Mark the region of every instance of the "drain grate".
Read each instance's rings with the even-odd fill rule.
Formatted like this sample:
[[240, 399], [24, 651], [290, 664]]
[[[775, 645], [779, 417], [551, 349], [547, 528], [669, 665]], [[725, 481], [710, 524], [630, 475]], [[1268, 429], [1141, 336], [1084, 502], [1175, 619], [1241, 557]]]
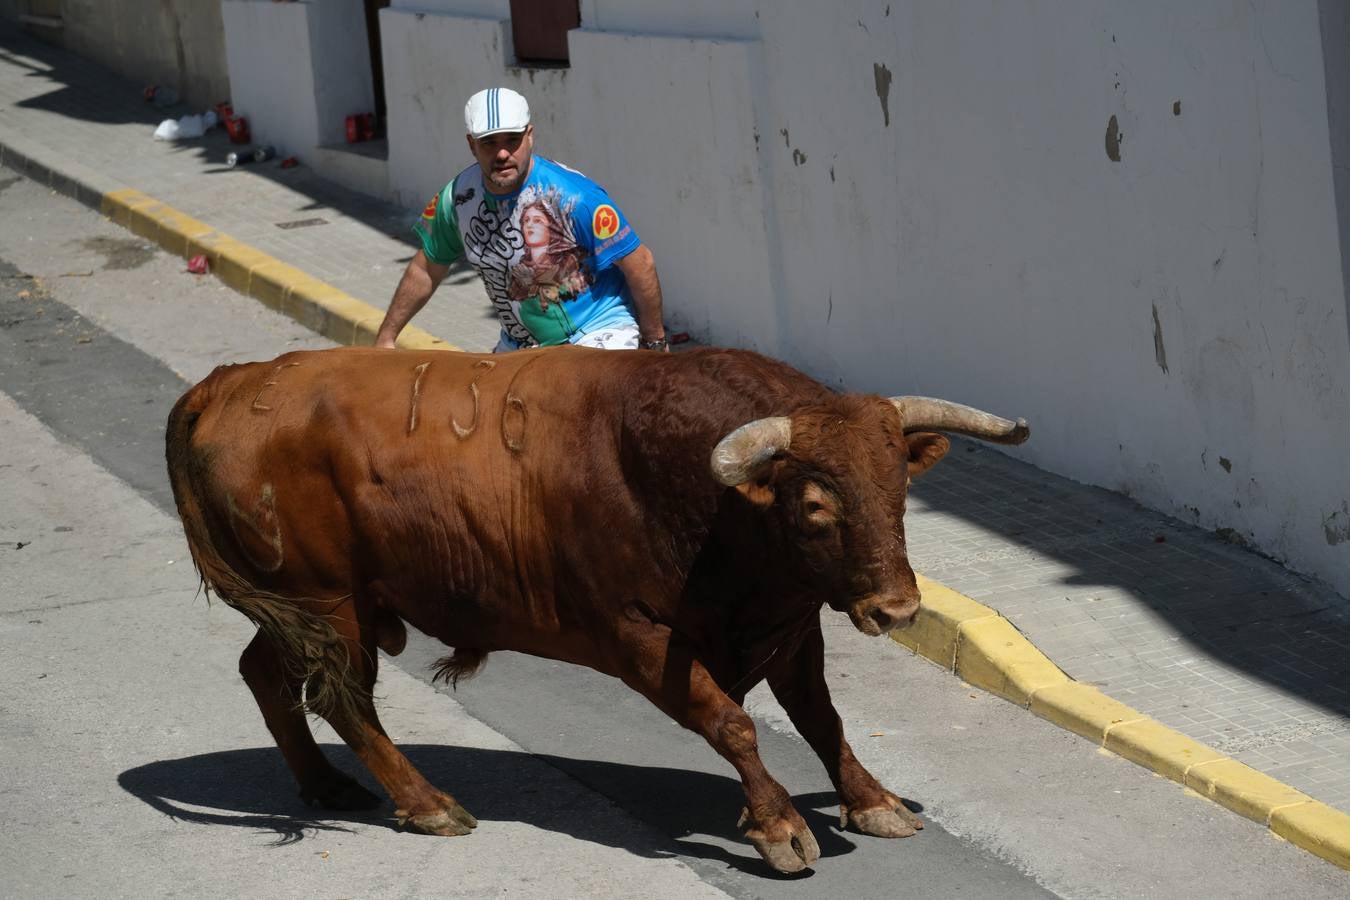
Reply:
[[327, 220], [316, 217], [312, 218], [276, 223], [277, 227], [283, 229], [291, 229], [315, 226], [328, 224]]

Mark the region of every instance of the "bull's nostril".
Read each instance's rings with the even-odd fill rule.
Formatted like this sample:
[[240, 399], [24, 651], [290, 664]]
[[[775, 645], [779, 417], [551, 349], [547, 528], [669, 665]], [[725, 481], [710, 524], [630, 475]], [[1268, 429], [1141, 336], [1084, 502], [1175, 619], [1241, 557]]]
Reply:
[[893, 629], [895, 625], [895, 618], [882, 609], [878, 607], [869, 611], [867, 615], [870, 619], [876, 623], [882, 633], [886, 633]]

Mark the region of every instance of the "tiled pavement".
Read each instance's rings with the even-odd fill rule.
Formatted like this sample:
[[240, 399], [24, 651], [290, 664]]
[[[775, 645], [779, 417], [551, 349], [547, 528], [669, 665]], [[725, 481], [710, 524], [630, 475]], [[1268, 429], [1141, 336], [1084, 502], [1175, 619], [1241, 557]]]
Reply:
[[[1350, 602], [1210, 533], [1142, 509], [1126, 498], [1051, 475], [973, 443], [959, 442], [949, 459], [916, 483], [908, 524], [912, 560], [926, 575], [1002, 612], [1067, 674], [1334, 807], [1350, 812]], [[318, 179], [304, 167], [285, 171], [272, 163], [230, 170], [222, 162], [229, 146], [221, 132], [180, 145], [154, 142], [150, 135], [160, 119], [186, 110], [157, 111], [140, 99], [140, 86], [0, 24], [0, 147], [23, 144], [30, 156], [77, 163], [122, 186], [136, 188], [382, 309], [414, 247], [407, 231], [412, 215]], [[488, 349], [497, 333], [481, 288], [469, 272], [457, 270], [415, 322], [426, 330], [467, 349]], [[284, 229], [277, 225], [315, 217], [326, 224]]]

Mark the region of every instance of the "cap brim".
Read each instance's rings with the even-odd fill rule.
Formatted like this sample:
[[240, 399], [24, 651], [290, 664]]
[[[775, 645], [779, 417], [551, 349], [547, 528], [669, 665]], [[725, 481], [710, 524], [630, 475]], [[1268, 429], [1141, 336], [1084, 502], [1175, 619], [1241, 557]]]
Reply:
[[480, 139], [493, 135], [507, 133], [518, 134], [522, 134], [529, 128], [529, 122], [525, 126], [506, 128], [499, 128], [470, 134], [475, 139]]

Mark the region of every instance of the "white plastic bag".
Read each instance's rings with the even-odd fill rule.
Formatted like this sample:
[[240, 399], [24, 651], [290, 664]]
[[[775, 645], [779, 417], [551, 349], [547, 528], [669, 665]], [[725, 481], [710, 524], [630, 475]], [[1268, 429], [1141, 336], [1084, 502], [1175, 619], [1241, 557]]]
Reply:
[[204, 130], [209, 130], [217, 126], [218, 122], [218, 118], [217, 113], [213, 110], [208, 110], [202, 114], [202, 119]]
[[179, 134], [179, 124], [177, 120], [173, 119], [167, 119], [162, 121], [156, 129], [153, 136], [158, 140], [171, 141], [177, 139]]

